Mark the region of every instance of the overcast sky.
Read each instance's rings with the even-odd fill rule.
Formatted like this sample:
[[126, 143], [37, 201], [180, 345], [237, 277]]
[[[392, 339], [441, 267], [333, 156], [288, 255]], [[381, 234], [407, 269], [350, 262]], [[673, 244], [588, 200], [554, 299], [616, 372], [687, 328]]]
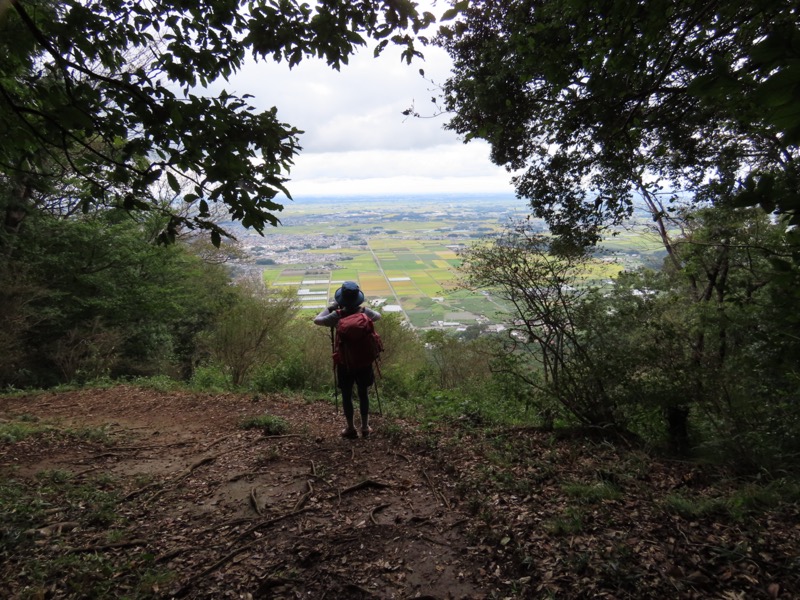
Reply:
[[389, 46], [377, 60], [370, 49], [363, 50], [338, 72], [327, 67], [323, 61], [306, 60], [291, 70], [283, 63], [251, 63], [224, 86], [232, 93], [253, 95], [252, 103], [262, 110], [277, 106], [279, 119], [304, 131], [299, 140], [303, 148], [290, 175], [289, 190], [296, 197], [315, 195], [355, 195], [480, 192], [513, 194], [509, 173], [491, 163], [487, 144], [475, 141], [465, 145], [455, 133], [443, 129], [447, 116], [421, 119], [403, 116], [402, 112], [413, 105], [422, 115], [432, 115], [436, 110], [430, 99], [436, 92], [430, 82], [420, 76], [419, 69], [423, 67], [427, 79], [442, 83], [450, 71], [450, 59], [442, 49], [430, 47], [424, 49], [425, 61], [417, 60], [410, 66], [400, 60], [400, 50]]

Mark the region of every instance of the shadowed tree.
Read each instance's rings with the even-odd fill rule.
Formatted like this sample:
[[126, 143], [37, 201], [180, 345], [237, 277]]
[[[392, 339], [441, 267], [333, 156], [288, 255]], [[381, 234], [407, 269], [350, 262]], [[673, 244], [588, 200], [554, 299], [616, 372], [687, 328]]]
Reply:
[[800, 223], [800, 175], [797, 144], [800, 140], [800, 117], [795, 100], [800, 84], [800, 7], [790, 0], [748, 3], [675, 0], [632, 2], [627, 0], [480, 0], [457, 4], [461, 16], [438, 37], [455, 62], [452, 76], [443, 86], [445, 105], [454, 115], [447, 126], [468, 139], [479, 138], [489, 141], [492, 161], [518, 173], [514, 180], [518, 195], [530, 201], [534, 216], [543, 218], [567, 246], [595, 244], [608, 224], [619, 224], [633, 213], [635, 196], [649, 209], [673, 261], [680, 262], [669, 235], [671, 203], [680, 201], [761, 204], [768, 212], [775, 209], [790, 216], [794, 224]]
[[[0, 5], [0, 183], [9, 188], [4, 208], [6, 231], [15, 232], [27, 211], [43, 209], [57, 197], [72, 211], [111, 206], [132, 210], [159, 210], [167, 216], [161, 240], [171, 240], [181, 226], [207, 230], [217, 246], [224, 231], [211, 217], [213, 203], [223, 204], [233, 219], [260, 232], [268, 224], [277, 224], [276, 212], [283, 208], [274, 198], [286, 189], [287, 174], [299, 149], [299, 130], [279, 120], [277, 108], [259, 112], [244, 98], [226, 92], [210, 95], [206, 86], [239, 70], [248, 58], [287, 61], [291, 67], [309, 57], [318, 57], [337, 70], [369, 39], [377, 41], [376, 55], [390, 42], [403, 46], [402, 57], [409, 61], [417, 54], [413, 36], [434, 19], [430, 13], [417, 14], [415, 2], [390, 0], [322, 1], [312, 6], [292, 0], [221, 0], [142, 2], [135, 0], [4, 0]], [[181, 202], [193, 208], [188, 214], [152, 200], [151, 185], [165, 180]], [[184, 194], [181, 180], [191, 181], [190, 189]]]

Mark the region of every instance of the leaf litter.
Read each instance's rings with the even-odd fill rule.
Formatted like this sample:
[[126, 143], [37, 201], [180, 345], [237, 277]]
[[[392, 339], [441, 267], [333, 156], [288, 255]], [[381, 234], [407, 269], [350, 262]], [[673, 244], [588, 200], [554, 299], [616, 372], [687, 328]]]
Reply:
[[[442, 423], [423, 432], [399, 420], [375, 416], [370, 439], [340, 439], [341, 417], [328, 402], [308, 402], [292, 396], [163, 392], [129, 386], [0, 398], [0, 420], [25, 414], [64, 428], [102, 428], [109, 436], [104, 440], [47, 433], [0, 445], [2, 478], [36, 491], [44, 473], [68, 473], [72, 482], [107, 488], [116, 498], [114, 519], [89, 519], [80, 503], [49, 499], [41, 521], [20, 534], [19, 552], [3, 552], [0, 583], [11, 597], [86, 598], [69, 569], [75, 556], [103, 561], [90, 578], [95, 597], [214, 598], [652, 598], [800, 598], [800, 513], [796, 499], [732, 515], [718, 499], [735, 495], [744, 484], [718, 469], [648, 456], [637, 450], [598, 440], [566, 439], [534, 429], [484, 429], [462, 422]], [[287, 420], [289, 434], [272, 436], [238, 427], [244, 419], [267, 413]]]

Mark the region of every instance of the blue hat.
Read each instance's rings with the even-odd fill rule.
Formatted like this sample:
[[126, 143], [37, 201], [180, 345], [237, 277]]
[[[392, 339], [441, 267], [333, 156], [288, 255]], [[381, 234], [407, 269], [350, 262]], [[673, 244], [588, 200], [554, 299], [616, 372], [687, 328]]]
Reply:
[[365, 298], [357, 283], [352, 281], [345, 281], [339, 289], [337, 289], [334, 297], [338, 305], [345, 307], [356, 307], [363, 303]]

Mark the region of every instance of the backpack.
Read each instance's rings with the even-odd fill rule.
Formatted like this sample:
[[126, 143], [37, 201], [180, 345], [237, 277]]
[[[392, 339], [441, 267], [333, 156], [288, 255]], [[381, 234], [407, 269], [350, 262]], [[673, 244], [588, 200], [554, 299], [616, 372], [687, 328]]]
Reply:
[[338, 311], [340, 318], [336, 325], [336, 331], [334, 351], [334, 364], [346, 366], [349, 370], [363, 369], [371, 366], [378, 358], [383, 349], [381, 338], [375, 330], [372, 320], [363, 312], [359, 312], [352, 314], [343, 315], [342, 311]]

